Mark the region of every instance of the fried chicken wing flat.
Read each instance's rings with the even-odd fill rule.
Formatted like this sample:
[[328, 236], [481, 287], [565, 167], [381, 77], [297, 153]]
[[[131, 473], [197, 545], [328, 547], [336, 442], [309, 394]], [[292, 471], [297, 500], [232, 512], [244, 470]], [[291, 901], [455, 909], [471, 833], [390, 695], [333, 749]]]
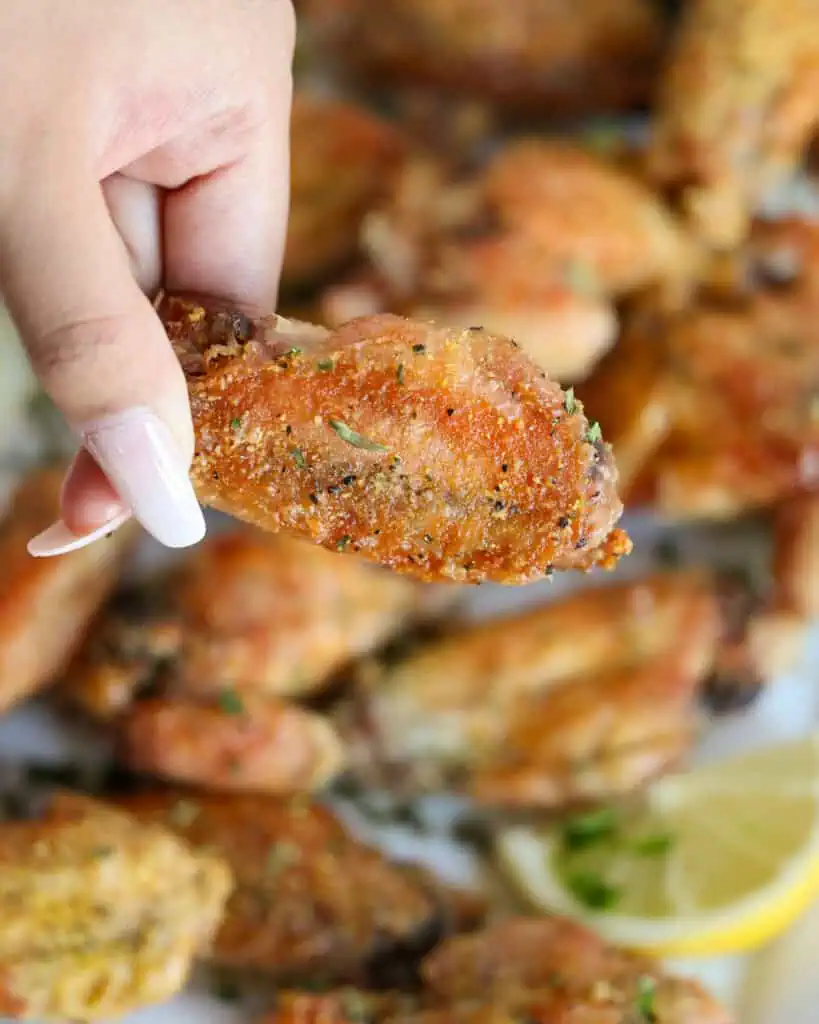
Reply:
[[361, 313], [390, 309], [460, 327], [481, 324], [485, 329], [514, 337], [539, 366], [563, 382], [582, 379], [617, 337], [617, 316], [612, 302], [623, 295], [649, 288], [662, 289], [672, 301], [683, 295], [698, 256], [673, 218], [642, 182], [605, 159], [572, 143], [523, 138], [507, 142], [489, 165], [469, 175], [455, 175], [425, 157], [407, 163], [389, 199], [364, 219], [362, 244], [370, 266], [350, 281], [329, 288], [324, 299], [325, 320], [335, 324]]
[[557, 0], [514, 0], [501, 6], [488, 0], [459, 0], [442, 5], [434, 0], [384, 0], [375, 6], [364, 0], [310, 0], [302, 5], [305, 19], [347, 68], [381, 87], [387, 84], [430, 87], [452, 93], [472, 96], [506, 107], [562, 115], [624, 109], [647, 99], [661, 54], [663, 38], [660, 20], [648, 0], [587, 0], [583, 5], [568, 5]]
[[722, 624], [711, 582], [695, 573], [674, 573], [586, 591], [514, 617], [470, 625], [363, 675], [359, 693], [336, 711], [340, 731], [349, 739], [351, 767], [365, 777], [412, 791], [448, 788], [463, 792], [489, 806], [514, 809], [553, 808], [626, 794], [668, 768], [688, 750], [694, 732], [697, 691], [712, 667]]
[[707, 242], [719, 248], [733, 248], [747, 236], [751, 217], [768, 186], [789, 175], [798, 165], [819, 122], [819, 2], [813, 0], [693, 0], [685, 5], [681, 24], [660, 89], [655, 135], [650, 163], [655, 181], [677, 193], [694, 227]]
[[32, 473], [19, 486], [0, 526], [0, 562], [3, 568], [0, 583], [0, 712], [54, 681], [82, 640], [90, 620], [113, 588], [125, 558], [135, 538], [135, 528], [129, 524], [104, 541], [58, 559], [33, 559], [26, 550], [28, 540], [52, 523], [58, 514], [60, 488], [65, 467], [53, 467]]
[[422, 969], [424, 988], [417, 996], [344, 989], [317, 995], [293, 991], [281, 994], [262, 1024], [353, 1024], [364, 1019], [376, 1024], [516, 1024], [524, 1019], [542, 1024], [635, 1024], [649, 1020], [660, 1024], [732, 1024], [732, 1018], [698, 983], [663, 972], [656, 962], [609, 947], [584, 926], [556, 917], [505, 919], [471, 936], [449, 938], [425, 958]]
[[428, 887], [360, 841], [326, 808], [302, 799], [286, 802], [246, 796], [189, 795], [164, 791], [131, 796], [124, 801], [125, 809], [140, 820], [172, 828], [194, 846], [214, 850], [231, 865], [237, 884], [211, 952], [213, 961], [226, 966], [251, 969], [278, 979], [306, 981], [322, 979], [325, 984], [363, 982], [378, 958], [413, 954], [418, 957], [429, 948], [441, 929], [439, 905]]
[[627, 536], [615, 526], [622, 510], [616, 491], [616, 472], [607, 447], [575, 401], [537, 369], [512, 341], [481, 330], [450, 330], [389, 315], [356, 320], [333, 332], [276, 318], [254, 321], [208, 310], [177, 298], [163, 305], [161, 315], [187, 374], [196, 438], [192, 476], [200, 501], [268, 530], [306, 538], [324, 547], [355, 553], [426, 581], [525, 583], [560, 569], [610, 568], [631, 548]]
[[211, 537], [170, 570], [116, 596], [100, 616], [91, 635], [63, 679], [61, 690], [97, 718], [118, 713], [144, 690], [158, 682], [177, 695], [215, 696], [227, 688], [284, 698], [306, 697], [318, 692], [351, 661], [379, 647], [396, 633], [444, 607], [454, 588], [422, 586], [409, 579], [291, 538], [242, 529]]
[[43, 820], [2, 824], [0, 835], [0, 1012], [17, 1019], [54, 1020], [102, 1020], [169, 998], [184, 985], [193, 959], [206, 951], [218, 925], [232, 883], [227, 866], [211, 853], [197, 853], [166, 829], [140, 823], [119, 810], [73, 794], [59, 794]]
[[281, 286], [287, 290], [308, 286], [347, 262], [356, 255], [361, 220], [365, 213], [386, 194], [392, 175], [396, 173], [405, 156], [405, 144], [398, 130], [364, 110], [349, 103], [325, 99], [302, 92], [295, 95], [291, 125], [291, 205]]

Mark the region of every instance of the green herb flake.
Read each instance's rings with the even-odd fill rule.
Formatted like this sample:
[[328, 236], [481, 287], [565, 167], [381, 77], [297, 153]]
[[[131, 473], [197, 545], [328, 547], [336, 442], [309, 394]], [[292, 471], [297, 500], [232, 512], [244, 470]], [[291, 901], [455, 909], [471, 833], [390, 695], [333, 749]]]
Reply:
[[188, 800], [180, 799], [174, 804], [169, 814], [169, 820], [172, 826], [179, 828], [186, 828], [193, 824], [200, 812], [199, 806], [195, 803]]
[[617, 811], [613, 808], [603, 808], [570, 818], [565, 824], [562, 837], [564, 848], [575, 851], [589, 847], [612, 837], [616, 834], [619, 823], [619, 817]]
[[405, 370], [403, 364], [399, 364], [396, 373], [396, 377], [398, 384], [403, 386], [405, 382]]
[[345, 535], [336, 543], [336, 550], [340, 552], [344, 551], [349, 543], [351, 539], [349, 535]]
[[564, 394], [564, 408], [568, 415], [573, 415], [578, 411], [576, 398], [573, 387], [569, 387]]
[[219, 695], [218, 702], [220, 710], [226, 714], [233, 715], [240, 715], [244, 713], [245, 707], [241, 698], [234, 690], [228, 689], [223, 689]]
[[362, 994], [353, 990], [343, 992], [341, 999], [342, 1009], [346, 1020], [352, 1024], [368, 1024], [372, 1019], [372, 1015], [369, 1009], [366, 997]]
[[672, 834], [668, 833], [656, 833], [640, 837], [633, 842], [632, 849], [635, 854], [645, 857], [658, 857], [666, 855], [671, 849], [674, 843], [674, 838]]
[[656, 1024], [657, 1018], [655, 1007], [656, 983], [652, 977], [642, 976], [638, 982], [638, 991], [635, 1000], [635, 1010], [639, 1020], [645, 1024]]
[[298, 447], [291, 450], [291, 453], [298, 468], [302, 469], [306, 468], [307, 464], [306, 459], [302, 451]]
[[361, 435], [346, 424], [339, 420], [330, 418], [328, 422], [330, 426], [342, 440], [354, 447], [373, 452], [384, 452], [388, 450], [386, 447]]
[[301, 347], [293, 346], [284, 352], [283, 355], [285, 357], [291, 357], [296, 356], [302, 354], [303, 350]]
[[598, 875], [589, 871], [577, 871], [568, 875], [566, 882], [569, 890], [576, 900], [591, 910], [602, 911], [611, 909], [620, 901], [622, 894], [621, 889], [608, 883]]
[[232, 430], [236, 431], [241, 429], [242, 424], [242, 420], [238, 417], [234, 417], [230, 422], [230, 426]]
[[328, 372], [334, 370], [334, 361], [331, 357], [330, 359], [323, 359], [318, 361], [316, 365], [319, 370], [323, 372]]
[[106, 845], [95, 846], [90, 852], [93, 859], [105, 859], [113, 855], [115, 851], [114, 847]]
[[602, 431], [600, 425], [597, 421], [591, 421], [585, 435], [585, 440], [589, 443], [593, 444], [602, 441]]
[[279, 842], [272, 845], [268, 852], [266, 863], [266, 874], [271, 877], [275, 876], [284, 869], [297, 863], [301, 856], [299, 847], [292, 843], [284, 842]]

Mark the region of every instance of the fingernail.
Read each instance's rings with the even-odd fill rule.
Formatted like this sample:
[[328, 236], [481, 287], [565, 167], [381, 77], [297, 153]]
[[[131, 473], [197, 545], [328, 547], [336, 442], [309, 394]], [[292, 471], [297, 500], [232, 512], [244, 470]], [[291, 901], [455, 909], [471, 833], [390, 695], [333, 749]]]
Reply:
[[53, 557], [81, 549], [114, 532], [131, 518], [131, 511], [124, 511], [105, 524], [87, 533], [80, 535], [73, 533], [61, 519], [57, 521], [28, 542], [27, 549], [30, 555], [37, 557]]
[[124, 503], [128, 505], [136, 518], [160, 543], [172, 548], [186, 547], [201, 541], [206, 531], [204, 517], [189, 479], [188, 470], [178, 446], [169, 429], [149, 408], [135, 408], [124, 413], [106, 418], [87, 425], [81, 430], [84, 445], [100, 466]]

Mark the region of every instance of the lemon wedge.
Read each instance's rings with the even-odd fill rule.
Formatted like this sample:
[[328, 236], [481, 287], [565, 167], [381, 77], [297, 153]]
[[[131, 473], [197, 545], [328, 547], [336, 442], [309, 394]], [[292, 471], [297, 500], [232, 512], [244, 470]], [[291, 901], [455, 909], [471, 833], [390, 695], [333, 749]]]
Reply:
[[495, 841], [500, 863], [527, 900], [537, 908], [578, 918], [618, 945], [663, 956], [726, 954], [754, 950], [787, 928], [819, 894], [819, 733], [806, 738], [770, 747], [666, 778], [653, 786], [638, 806], [623, 809], [605, 808], [548, 826], [515, 826], [503, 830]]

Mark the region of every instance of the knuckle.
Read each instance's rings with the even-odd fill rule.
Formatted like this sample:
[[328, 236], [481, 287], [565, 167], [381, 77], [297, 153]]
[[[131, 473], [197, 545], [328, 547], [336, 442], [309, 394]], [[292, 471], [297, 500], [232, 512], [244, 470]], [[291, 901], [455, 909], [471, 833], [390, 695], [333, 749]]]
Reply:
[[106, 360], [119, 346], [128, 317], [120, 314], [74, 319], [26, 339], [29, 356], [39, 372], [43, 374], [63, 372], [81, 363], [84, 368], [88, 364]]

